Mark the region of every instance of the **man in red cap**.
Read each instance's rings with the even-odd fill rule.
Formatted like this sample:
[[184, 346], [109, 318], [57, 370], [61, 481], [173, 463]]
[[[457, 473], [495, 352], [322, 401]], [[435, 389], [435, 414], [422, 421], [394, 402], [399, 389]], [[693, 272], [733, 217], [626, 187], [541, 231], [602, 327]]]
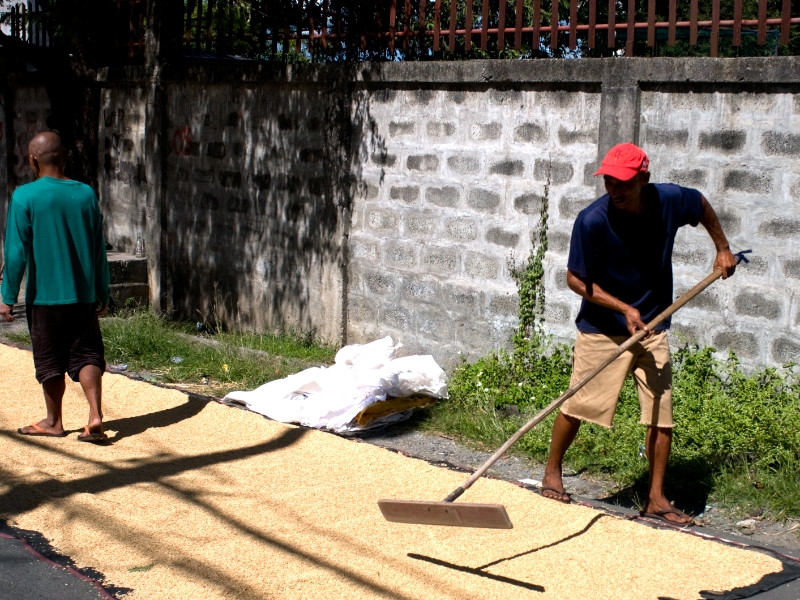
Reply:
[[[724, 279], [734, 274], [736, 262], [716, 214], [700, 191], [671, 184], [650, 184], [649, 161], [644, 151], [630, 142], [615, 146], [607, 153], [595, 175], [603, 175], [607, 193], [579, 213], [573, 228], [567, 272], [567, 285], [583, 299], [576, 321], [578, 331], [573, 356], [572, 384], [576, 383], [631, 335], [647, 328], [646, 324], [671, 304], [673, 291], [672, 252], [677, 229], [685, 225], [703, 224], [717, 249], [714, 268], [722, 271]], [[562, 481], [562, 461], [583, 420], [611, 428], [618, 397], [628, 373], [633, 373], [641, 405], [641, 424], [647, 426], [645, 448], [650, 467], [650, 490], [642, 508], [642, 514], [680, 525], [691, 523], [691, 518], [672, 506], [663, 493], [663, 480], [670, 452], [673, 429], [670, 355], [666, 332], [670, 324], [669, 319], [650, 332], [644, 340], [619, 357], [564, 404], [553, 425], [550, 453], [543, 482], [543, 496], [569, 503]]]

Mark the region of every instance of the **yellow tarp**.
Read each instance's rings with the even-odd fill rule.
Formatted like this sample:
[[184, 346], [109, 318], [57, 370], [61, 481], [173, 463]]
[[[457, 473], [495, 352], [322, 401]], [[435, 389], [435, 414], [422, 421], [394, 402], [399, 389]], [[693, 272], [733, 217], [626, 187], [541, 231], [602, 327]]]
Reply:
[[[17, 527], [38, 531], [79, 565], [103, 572], [109, 584], [134, 589], [130, 599], [279, 598], [475, 598], [696, 599], [702, 590], [728, 590], [753, 583], [783, 567], [777, 560], [759, 553], [737, 549], [672, 531], [661, 531], [574, 505], [564, 506], [502, 481], [482, 480], [466, 493], [463, 501], [503, 503], [515, 525], [513, 530], [482, 530], [401, 525], [384, 522], [376, 504], [377, 498], [440, 499], [460, 483], [462, 475], [370, 445], [265, 420], [261, 416], [216, 404], [189, 400], [186, 395], [114, 375], [104, 376], [107, 429], [118, 432], [108, 447], [77, 442], [75, 433], [64, 439], [20, 437], [14, 430], [41, 418], [44, 406], [28, 352], [0, 345], [0, 456], [0, 513]], [[65, 405], [65, 426], [77, 431], [86, 422], [86, 405], [78, 386], [69, 382]], [[149, 570], [130, 570], [153, 564]]]
[[354, 421], [364, 428], [375, 420], [395, 413], [402, 412], [411, 408], [421, 408], [426, 407], [434, 403], [436, 399], [419, 394], [406, 397], [390, 397], [383, 401], [374, 403], [356, 415]]

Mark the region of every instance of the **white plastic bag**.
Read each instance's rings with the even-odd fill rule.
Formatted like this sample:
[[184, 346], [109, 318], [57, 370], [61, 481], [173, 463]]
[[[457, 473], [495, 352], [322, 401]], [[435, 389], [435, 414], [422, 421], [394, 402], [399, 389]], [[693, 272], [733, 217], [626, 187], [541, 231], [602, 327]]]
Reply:
[[389, 396], [403, 397], [418, 393], [424, 394], [438, 399], [448, 397], [447, 382], [446, 374], [436, 362], [431, 355], [413, 355], [393, 360], [383, 367], [379, 373], [381, 384]]
[[[402, 397], [421, 394], [435, 398], [448, 398], [446, 374], [430, 355], [393, 358], [401, 344], [395, 345], [391, 336], [367, 344], [346, 346], [337, 353], [335, 364], [328, 368], [314, 367], [280, 380], [270, 382], [252, 391], [233, 391], [222, 400], [229, 403], [244, 405], [249, 409], [281, 422], [289, 422], [317, 428], [325, 428], [340, 432], [349, 432], [364, 429], [354, 421], [357, 415], [371, 405], [386, 400], [389, 396]], [[413, 410], [403, 410], [377, 419], [369, 424], [369, 428], [408, 418]]]
[[335, 359], [336, 364], [347, 365], [352, 366], [358, 369], [378, 369], [391, 361], [395, 358], [396, 352], [403, 344], [395, 345], [390, 335], [386, 337], [366, 344], [355, 344], [346, 346], [340, 349], [337, 353]]

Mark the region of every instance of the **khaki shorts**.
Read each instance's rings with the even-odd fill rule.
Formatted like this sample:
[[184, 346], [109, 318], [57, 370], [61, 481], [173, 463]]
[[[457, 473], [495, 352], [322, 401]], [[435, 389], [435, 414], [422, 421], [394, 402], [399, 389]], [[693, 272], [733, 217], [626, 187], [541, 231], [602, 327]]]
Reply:
[[[628, 374], [632, 373], [636, 384], [641, 407], [641, 417], [640, 424], [668, 428], [673, 428], [672, 393], [672, 376], [668, 341], [666, 332], [662, 331], [633, 346], [609, 365], [562, 405], [561, 412], [566, 415], [611, 428], [620, 392]], [[577, 383], [628, 338], [624, 336], [610, 336], [578, 332], [573, 355], [573, 371], [570, 385]]]

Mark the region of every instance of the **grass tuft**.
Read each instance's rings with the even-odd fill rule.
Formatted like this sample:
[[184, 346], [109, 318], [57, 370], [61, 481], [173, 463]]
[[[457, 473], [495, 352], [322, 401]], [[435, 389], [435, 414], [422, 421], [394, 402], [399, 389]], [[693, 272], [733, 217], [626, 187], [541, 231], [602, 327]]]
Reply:
[[[333, 362], [336, 348], [292, 333], [281, 335], [263, 335], [247, 333], [222, 333], [215, 336], [195, 335], [192, 325], [167, 321], [149, 312], [136, 312], [125, 318], [102, 319], [101, 324], [106, 350], [106, 359], [109, 364], [128, 363], [130, 371], [146, 371], [157, 374], [163, 381], [171, 383], [193, 383], [200, 385], [203, 380], [209, 380], [207, 394], [220, 395], [238, 389], [253, 389], [269, 381], [287, 376], [314, 365]], [[256, 350], [261, 353], [242, 353], [241, 348]], [[197, 343], [203, 340], [216, 342], [213, 346]], [[180, 362], [172, 361], [179, 356]]]
[[[108, 365], [127, 363], [129, 373], [142, 371], [155, 375], [157, 380], [167, 383], [183, 383], [198, 387], [192, 389], [211, 395], [219, 396], [231, 391], [241, 389], [249, 390], [275, 379], [282, 378], [314, 365], [333, 363], [336, 347], [320, 343], [310, 336], [292, 333], [280, 335], [266, 335], [247, 333], [221, 333], [217, 335], [197, 334], [193, 324], [168, 321], [148, 311], [125, 311], [121, 315], [100, 319]], [[30, 334], [26, 331], [6, 334], [6, 338], [17, 343], [30, 344]], [[242, 352], [242, 347], [259, 352]], [[211, 341], [214, 345], [204, 345], [201, 341]]]

